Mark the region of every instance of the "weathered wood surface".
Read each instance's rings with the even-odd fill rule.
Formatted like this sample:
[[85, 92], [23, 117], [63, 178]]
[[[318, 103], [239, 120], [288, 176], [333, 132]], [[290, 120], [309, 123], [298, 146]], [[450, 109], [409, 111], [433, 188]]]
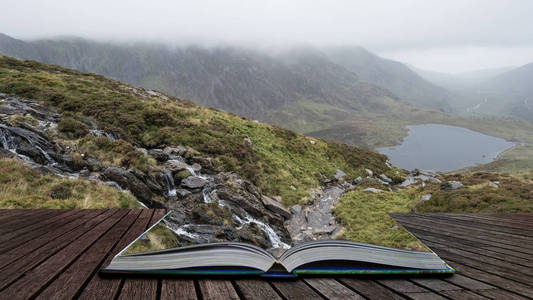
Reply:
[[392, 214], [394, 218], [430, 247], [457, 270], [457, 274], [450, 277], [431, 278], [409, 277], [350, 277], [311, 277], [294, 280], [267, 280], [259, 278], [210, 279], [190, 278], [140, 278], [100, 277], [99, 270], [105, 265], [122, 249], [165, 214], [165, 210], [135, 210], [115, 209], [101, 210], [40, 210], [0, 210], [0, 299], [67, 299], [71, 298], [94, 299], [327, 299], [533, 299], [533, 293], [533, 218], [533, 214]]

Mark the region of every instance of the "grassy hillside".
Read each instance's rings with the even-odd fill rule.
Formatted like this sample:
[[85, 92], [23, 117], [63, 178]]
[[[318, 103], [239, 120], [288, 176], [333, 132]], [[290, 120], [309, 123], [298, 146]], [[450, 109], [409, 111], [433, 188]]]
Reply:
[[[91, 152], [106, 153], [100, 157], [110, 159], [120, 157], [120, 163], [129, 168], [149, 169], [151, 162], [142, 158], [133, 146], [149, 148], [162, 147], [168, 145], [182, 145], [193, 148], [202, 155], [212, 157], [219, 168], [228, 171], [233, 171], [254, 182], [266, 195], [281, 195], [287, 204], [295, 203], [307, 195], [309, 190], [321, 184], [322, 175], [331, 178], [338, 168], [354, 178], [364, 174], [365, 167], [394, 178], [398, 176], [395, 170], [391, 170], [384, 164], [386, 157], [376, 153], [334, 142], [329, 142], [303, 136], [288, 130], [260, 123], [215, 109], [205, 108], [177, 98], [148, 94], [144, 91], [99, 75], [83, 73], [55, 66], [0, 56], [0, 92], [29, 99], [59, 110], [63, 120], [59, 126], [63, 133], [63, 137], [82, 150], [85, 145], [90, 145]], [[120, 134], [125, 140], [109, 144], [90, 141], [91, 137], [83, 138], [91, 121], [97, 122], [100, 128]]]
[[62, 178], [51, 175], [44, 175], [36, 170], [32, 169], [16, 159], [2, 158], [0, 161], [0, 208], [39, 208], [58, 209], [91, 208], [91, 209], [117, 207], [124, 208], [133, 208], [140, 207], [134, 196], [127, 192], [120, 191], [115, 188], [100, 183], [88, 181], [83, 179], [74, 179]]

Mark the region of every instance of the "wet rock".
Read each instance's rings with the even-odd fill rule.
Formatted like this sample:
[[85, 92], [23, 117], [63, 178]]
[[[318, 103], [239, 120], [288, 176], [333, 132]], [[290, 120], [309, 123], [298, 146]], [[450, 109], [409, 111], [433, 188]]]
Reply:
[[204, 186], [208, 183], [208, 181], [200, 177], [196, 176], [189, 176], [181, 181], [181, 186], [191, 189], [195, 189], [200, 188]]
[[187, 196], [188, 195], [192, 194], [191, 193], [190, 191], [183, 189], [176, 189], [176, 195], [182, 197], [182, 198]]
[[174, 181], [179, 184], [183, 179], [187, 178], [192, 175], [189, 171], [190, 170], [182, 170], [180, 171], [175, 173], [173, 179], [174, 177]]
[[440, 187], [441, 189], [442, 190], [446, 191], [450, 191], [458, 189], [464, 186], [463, 185], [461, 182], [457, 181], [449, 181], [442, 183]]
[[264, 206], [271, 211], [279, 214], [286, 218], [290, 218], [290, 213], [278, 202], [266, 196], [262, 195], [261, 197], [261, 201], [262, 201]]
[[191, 167], [194, 172], [199, 172], [202, 168], [200, 164], [196, 163], [194, 163]]
[[150, 149], [149, 151], [148, 149], [148, 154], [152, 156], [155, 159], [160, 162], [164, 162], [169, 160], [169, 154], [165, 152], [161, 149]]
[[379, 193], [383, 192], [383, 190], [370, 187], [368, 188], [363, 189], [364, 192]]
[[339, 169], [337, 169], [336, 174], [334, 176], [335, 179], [338, 180], [339, 180], [347, 176], [347, 174], [341, 170]]
[[185, 170], [192, 170], [192, 167], [190, 166], [186, 163], [182, 161], [178, 160], [169, 160], [163, 164], [163, 167], [173, 173], [173, 174], [180, 171]]
[[154, 207], [155, 203], [151, 200], [153, 195], [149, 187], [130, 172], [121, 168], [115, 167], [108, 167], [104, 172], [104, 176], [108, 179], [117, 183], [124, 189], [130, 190], [135, 197], [142, 202], [150, 206], [150, 207]]

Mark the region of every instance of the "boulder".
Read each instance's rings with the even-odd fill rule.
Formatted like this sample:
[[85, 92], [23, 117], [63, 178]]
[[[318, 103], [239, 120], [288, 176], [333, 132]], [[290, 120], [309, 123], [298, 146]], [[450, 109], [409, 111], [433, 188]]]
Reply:
[[281, 215], [286, 218], [290, 218], [290, 212], [283, 207], [280, 203], [266, 196], [262, 195], [261, 196], [261, 200], [266, 208], [273, 212]]
[[191, 189], [195, 189], [200, 188], [204, 186], [208, 183], [208, 181], [200, 177], [196, 176], [189, 176], [181, 181], [181, 186]]
[[128, 171], [117, 167], [108, 167], [104, 172], [104, 176], [111, 181], [118, 183], [118, 185], [124, 189], [130, 190], [135, 197], [140, 201], [146, 204], [153, 205], [152, 198], [152, 193], [149, 187], [135, 176], [135, 175]]
[[170, 159], [169, 154], [165, 152], [161, 149], [151, 149], [149, 150], [148, 151], [149, 156], [150, 155], [159, 162], [164, 162]]
[[431, 199], [432, 195], [433, 194], [424, 194], [423, 196], [422, 194], [420, 201], [429, 201]]
[[392, 179], [387, 176], [384, 174], [380, 174], [379, 176], [381, 179], [382, 180], [388, 183], [392, 183]]
[[373, 171], [369, 169], [365, 169], [366, 173], [367, 171], [368, 176], [372, 177], [373, 175]]
[[458, 189], [464, 186], [463, 185], [461, 182], [457, 181], [449, 181], [442, 183], [440, 187], [442, 189], [440, 190], [450, 191]]
[[165, 162], [163, 166], [168, 170], [174, 174], [175, 173], [184, 170], [192, 170], [192, 167], [190, 166], [186, 163], [182, 161], [178, 160], [167, 160], [169, 161]]

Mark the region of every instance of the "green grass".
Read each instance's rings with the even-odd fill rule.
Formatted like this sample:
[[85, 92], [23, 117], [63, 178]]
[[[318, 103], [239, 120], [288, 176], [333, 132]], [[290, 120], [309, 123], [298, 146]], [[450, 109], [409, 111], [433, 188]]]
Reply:
[[[65, 131], [62, 137], [69, 140], [74, 149], [78, 149], [80, 157], [84, 151], [112, 164], [141, 169], [149, 169], [150, 161], [144, 161], [132, 147], [156, 148], [171, 145], [183, 145], [195, 149], [200, 155], [214, 157], [216, 165], [222, 170], [235, 172], [255, 183], [265, 195], [281, 195], [287, 205], [297, 203], [321, 183], [321, 174], [331, 178], [338, 168], [354, 178], [364, 174], [364, 169], [368, 168], [379, 174], [395, 175], [396, 170], [390, 170], [384, 164], [386, 156], [338, 143], [309, 138], [275, 126], [256, 123], [248, 119], [218, 110], [203, 107], [172, 97], [164, 98], [139, 95], [131, 86], [98, 75], [79, 72], [55, 66], [5, 57], [0, 57], [0, 92], [29, 99], [59, 110], [62, 116], [70, 118], [64, 127]], [[101, 128], [120, 133], [123, 138], [122, 145], [104, 145], [95, 139], [81, 136], [84, 132], [75, 130], [73, 124], [80, 121], [89, 124], [91, 120], [97, 122]], [[252, 139], [252, 147], [245, 142], [246, 137]], [[291, 185], [297, 188], [293, 191]]]
[[418, 201], [419, 193], [415, 188], [411, 188], [398, 192], [384, 192], [376, 194], [369, 192], [365, 192], [360, 189], [346, 193], [341, 198], [334, 211], [336, 216], [344, 227], [344, 235], [346, 239], [367, 243], [397, 248], [409, 249], [422, 251], [428, 249], [406, 230], [394, 221], [387, 213], [400, 212], [410, 212], [411, 207]]
[[487, 164], [462, 169], [458, 172], [486, 172], [509, 173], [519, 173], [533, 171], [533, 145], [523, 144], [511, 148], [499, 154], [496, 160]]
[[111, 207], [130, 208], [135, 208], [140, 207], [134, 196], [129, 193], [120, 191], [115, 188], [99, 183], [82, 179], [74, 179], [62, 178], [51, 175], [44, 175], [38, 171], [30, 168], [18, 160], [13, 159], [4, 158], [0, 160], [0, 208], [37, 208], [60, 209], [89, 208], [107, 208]]

